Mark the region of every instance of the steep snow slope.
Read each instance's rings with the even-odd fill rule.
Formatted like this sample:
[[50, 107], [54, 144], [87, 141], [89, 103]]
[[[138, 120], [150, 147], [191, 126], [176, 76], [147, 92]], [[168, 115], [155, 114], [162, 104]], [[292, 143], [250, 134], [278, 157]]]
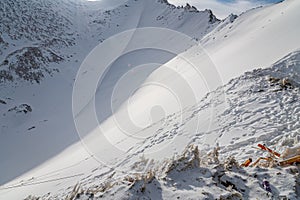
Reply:
[[[136, 1], [130, 0], [110, 10], [103, 10], [101, 2], [74, 1], [68, 0], [36, 0], [32, 1], [16, 0], [16, 1], [0, 1], [0, 15], [2, 20], [0, 26], [0, 43], [1, 47], [0, 60], [1, 93], [0, 98], [1, 125], [0, 156], [4, 161], [0, 166], [0, 183], [4, 183], [42, 163], [58, 153], [79, 139], [74, 123], [72, 113], [72, 92], [74, 80], [79, 66], [90, 51], [101, 42], [109, 37], [126, 30], [141, 27], [164, 27], [178, 30], [194, 38], [200, 39], [220, 23], [210, 11], [197, 11], [192, 7], [177, 8], [164, 1], [140, 0]], [[145, 51], [125, 57], [111, 66], [102, 85], [100, 85], [97, 94], [97, 108], [100, 122], [112, 114], [112, 110], [107, 108], [110, 99], [101, 94], [112, 96], [113, 84], [125, 73], [136, 66], [145, 62], [158, 63], [140, 77], [139, 82], [129, 82], [137, 87], [147, 76], [152, 71], [175, 56], [166, 52], [155, 58], [160, 52], [153, 53]], [[179, 53], [189, 48], [191, 44], [182, 43], [176, 47]], [[170, 36], [161, 41], [162, 45], [172, 42]], [[118, 107], [127, 97], [126, 95], [122, 97], [118, 96]], [[125, 69], [117, 70], [124, 63], [133, 63]]]
[[[300, 45], [300, 40], [298, 36], [300, 32], [298, 24], [299, 13], [298, 10], [300, 6], [299, 1], [293, 0], [288, 0], [274, 5], [253, 9], [244, 13], [235, 20], [235, 15], [230, 16], [222, 23], [200, 41], [200, 46], [206, 50], [221, 78], [225, 82], [244, 73], [245, 71], [250, 70], [264, 66], [269, 66], [288, 53], [297, 50]], [[193, 47], [180, 55], [190, 58], [193, 62], [198, 63], [203, 72], [208, 74], [205, 77], [209, 83], [213, 86], [215, 82], [210, 78], [214, 77], [214, 73], [209, 73], [205, 63], [201, 64], [202, 57], [198, 55], [199, 47]], [[174, 58], [167, 64], [174, 65], [184, 68], [185, 64], [176, 61]]]
[[201, 43], [211, 56], [211, 58], [217, 67], [225, 82], [235, 76], [239, 76], [247, 70], [270, 65], [288, 53], [297, 50], [300, 45], [300, 41], [299, 37], [300, 31], [298, 19], [299, 19], [300, 15], [298, 11], [300, 7], [300, 2], [296, 0], [287, 0], [280, 3], [266, 7], [254, 9], [245, 13], [240, 16], [233, 23], [229, 24], [221, 30], [217, 28], [211, 33], [203, 39]]
[[[133, 163], [142, 155], [159, 160], [182, 152], [187, 144], [197, 142], [203, 149], [207, 145], [209, 150], [217, 141], [222, 145], [222, 155], [237, 154], [239, 159], [243, 159], [253, 152], [246, 146], [251, 142], [260, 142], [274, 135], [279, 137], [270, 139], [270, 144], [292, 144], [296, 138], [285, 138], [279, 134], [282, 130], [285, 136], [289, 134], [280, 126], [285, 126], [286, 120], [293, 122], [288, 130], [297, 133], [297, 101], [292, 101], [300, 95], [297, 89], [277, 91], [279, 86], [270, 87], [264, 77], [273, 72], [263, 71], [245, 76], [227, 85], [234, 88], [221, 88], [198, 104], [193, 106], [207, 91], [211, 91], [221, 85], [223, 80], [227, 80], [257, 66], [267, 67], [285, 54], [299, 47], [298, 38], [293, 34], [298, 33], [297, 21], [299, 2], [290, 1], [267, 8], [257, 9], [243, 15], [237, 24], [230, 19], [220, 26], [214, 34], [221, 36], [216, 43], [212, 42], [217, 39], [209, 36], [203, 42], [217, 67], [211, 65], [205, 54], [199, 53], [201, 45], [194, 47], [167, 63], [163, 67], [155, 66], [138, 82], [137, 87], [146, 78], [145, 83], [158, 83], [178, 89], [175, 93], [182, 97], [192, 97], [192, 100], [184, 98], [183, 105], [178, 105], [175, 97], [156, 87], [144, 87], [136, 91], [129, 101], [129, 105], [118, 103], [119, 108], [117, 113], [102, 124], [100, 128], [104, 128], [106, 143], [100, 142], [96, 130], [84, 139], [84, 145], [91, 152], [87, 153], [80, 143], [75, 144], [53, 159], [48, 159], [77, 139], [71, 111], [71, 90], [76, 71], [80, 62], [95, 45], [94, 41], [102, 41], [113, 34], [132, 27], [157, 26], [175, 28], [194, 37], [203, 35], [217, 25], [218, 21], [212, 26], [209, 22], [212, 18], [209, 11], [195, 12], [193, 8], [181, 9], [161, 2], [152, 6], [151, 1], [131, 1], [127, 4], [108, 12], [98, 12], [95, 3], [91, 6], [83, 3], [72, 8], [76, 11], [73, 17], [76, 21], [74, 28], [79, 34], [74, 47], [64, 48], [62, 55], [70, 55], [70, 61], [60, 65], [65, 67], [52, 79], [46, 79], [39, 85], [29, 85], [19, 86], [13, 90], [5, 85], [3, 89], [5, 97], [1, 97], [1, 108], [3, 125], [1, 132], [4, 138], [1, 142], [1, 158], [8, 158], [7, 155], [13, 155], [15, 160], [5, 159], [3, 179], [9, 179], [30, 169], [46, 159], [47, 162], [2, 188], [4, 197], [15, 199], [26, 196], [30, 193], [42, 195], [50, 191], [62, 197], [70, 192], [78, 180], [86, 188], [93, 187], [97, 181], [107, 180], [109, 185], [111, 176], [118, 181], [120, 175], [113, 175], [115, 170], [121, 174], [127, 171], [136, 172], [145, 172], [153, 163], [145, 161], [132, 168]], [[120, 137], [120, 131], [115, 128], [114, 120], [125, 125], [132, 116], [140, 131], [128, 128], [131, 137]], [[191, 24], [187, 17], [193, 17], [193, 13], [200, 18], [205, 17], [203, 29], [195, 34], [192, 30], [198, 24]], [[265, 18], [259, 18], [260, 14], [265, 17], [274, 17], [276, 23], [270, 24], [271, 30], [260, 30], [255, 24], [265, 23]], [[294, 63], [292, 74], [297, 75], [298, 61], [298, 52], [289, 57], [285, 63]], [[150, 22], [149, 17], [158, 17], [156, 8], [161, 6], [161, 12], [169, 16], [167, 22], [158, 18]], [[111, 77], [106, 84], [113, 83], [122, 75], [113, 76], [118, 65], [116, 62], [116, 67], [111, 66]], [[259, 44], [254, 45], [247, 42], [251, 37], [250, 25]], [[267, 50], [271, 57], [259, 58], [256, 63], [256, 57], [262, 54], [261, 50]], [[268, 35], [283, 36], [272, 41], [272, 45], [268, 45]], [[224, 36], [227, 29], [237, 33], [236, 37]], [[124, 58], [120, 65], [138, 57], [138, 53], [132, 57]], [[179, 106], [182, 110], [159, 121], [162, 117], [175, 111]], [[132, 108], [134, 115], [124, 117], [127, 108]], [[279, 12], [285, 8], [287, 14], [277, 18], [275, 14]], [[182, 57], [193, 63], [197, 63], [196, 67], [190, 67]], [[267, 88], [256, 90], [256, 82], [260, 83]], [[255, 89], [245, 99], [240, 97], [249, 93], [248, 87]], [[113, 149], [108, 154], [106, 144], [113, 144]], [[265, 118], [259, 118], [265, 107], [271, 113], [263, 113]], [[291, 101], [291, 107], [283, 111], [284, 105]], [[269, 126], [275, 128], [267, 132], [262, 131]], [[145, 8], [155, 8], [146, 10], [142, 13], [135, 12]], [[274, 44], [284, 45], [278, 51]], [[164, 54], [162, 58], [170, 59], [170, 54]], [[243, 110], [236, 110], [239, 101]], [[234, 101], [226, 100], [226, 95], [231, 96]], [[245, 49], [240, 48], [240, 44], [247, 44]], [[103, 161], [110, 166], [105, 166], [97, 161]], [[166, 108], [172, 107], [165, 112], [159, 106]], [[239, 127], [243, 127], [252, 133], [245, 132]], [[286, 32], [292, 24], [293, 31]], [[261, 92], [266, 92], [267, 97], [262, 97]], [[282, 187], [290, 192], [292, 187]], [[97, 95], [101, 96], [101, 84]], [[172, 37], [162, 42], [171, 42]], [[101, 107], [101, 101], [97, 101], [97, 106]], [[296, 118], [289, 118], [291, 112]], [[238, 25], [234, 28], [229, 28], [233, 24]], [[180, 46], [183, 52], [187, 47]], [[246, 54], [250, 59], [243, 60]], [[19, 187], [18, 194], [13, 190]], [[244, 88], [238, 87], [240, 81]], [[248, 18], [257, 21], [251, 23]], [[181, 75], [173, 79], [172, 75]], [[34, 161], [29, 155], [35, 155]], [[225, 43], [231, 38], [232, 43]], [[220, 54], [229, 55], [225, 58]], [[282, 75], [274, 72], [277, 77]], [[24, 132], [31, 133], [28, 137]], [[182, 23], [182, 18], [188, 22]], [[237, 38], [240, 43], [234, 43]], [[273, 108], [279, 112], [273, 113]], [[85, 10], [81, 14], [78, 10]], [[111, 87], [106, 90], [112, 92]], [[161, 98], [150, 99], [157, 96]], [[282, 101], [280, 95], [284, 96]], [[260, 106], [264, 107], [254, 110]], [[153, 116], [153, 120], [148, 118]]]
[[[161, 116], [164, 114], [168, 115], [175, 111], [182, 110], [186, 106], [194, 104], [200, 100], [206, 92], [212, 91], [229, 79], [235, 77], [248, 70], [254, 69], [263, 66], [268, 66], [287, 53], [299, 48], [300, 41], [297, 36], [300, 30], [297, 24], [298, 14], [297, 9], [300, 5], [298, 1], [287, 1], [270, 7], [254, 9], [244, 14], [234, 21], [235, 16], [230, 16], [211, 33], [197, 45], [192, 47], [153, 72], [135, 94], [116, 113], [97, 128], [93, 130], [93, 136], [83, 139], [84, 143], [88, 143], [88, 147], [92, 152], [101, 154], [102, 150], [97, 145], [98, 141], [92, 139], [103, 132], [105, 137], [109, 142], [109, 146], [106, 146], [102, 149], [110, 149], [112, 153], [116, 147], [127, 152], [140, 138], [135, 138], [136, 134], [143, 133], [142, 138], [151, 135], [151, 131], [148, 132], [143, 129], [151, 124], [149, 117], [152, 111], [156, 107], [160, 107], [162, 111], [157, 111]], [[198, 127], [211, 128], [209, 123], [205, 121], [205, 117], [200, 117], [199, 121], [203, 120], [204, 122], [191, 126], [191, 130]], [[266, 23], [266, 18], [274, 19], [274, 23], [269, 24], [269, 28], [261, 28], [261, 25]], [[125, 142], [119, 143], [118, 141], [133, 135], [133, 136]], [[101, 159], [106, 161], [110, 159], [111, 155], [107, 158], [101, 155]], [[208, 137], [210, 138], [207, 142], [211, 143], [214, 142], [214, 137]], [[209, 56], [201, 50], [203, 44]], [[220, 37], [225, 31], [228, 36]], [[180, 78], [175, 78], [174, 74], [179, 74]], [[157, 87], [158, 84], [164, 85], [164, 88]], [[179, 113], [179, 123], [181, 123], [181, 113]], [[153, 148], [158, 149], [162, 147], [158, 145]], [[80, 118], [87, 118], [88, 115], [84, 115]], [[116, 155], [120, 154], [119, 150], [116, 150]], [[283, 9], [286, 14], [282, 15]], [[164, 154], [164, 152], [159, 152], [159, 154]], [[263, 55], [266, 51], [267, 56]], [[281, 46], [277, 49], [275, 46]]]
[[[300, 83], [299, 78], [300, 52], [296, 51], [279, 61], [269, 68], [255, 70], [233, 80], [209, 94], [204, 99], [194, 106], [188, 107], [182, 112], [175, 113], [151, 125], [136, 136], [143, 136], [143, 140], [118, 158], [109, 166], [105, 166], [94, 159], [97, 154], [90, 156], [79, 143], [74, 145], [57, 157], [29, 173], [2, 187], [0, 195], [4, 198], [16, 199], [30, 194], [47, 197], [62, 198], [73, 193], [78, 193], [82, 190], [88, 193], [77, 199], [86, 199], [93, 192], [95, 197], [135, 199], [139, 197], [164, 199], [178, 197], [182, 198], [186, 197], [195, 198], [201, 193], [201, 198], [215, 199], [225, 195], [241, 196], [245, 199], [270, 199], [260, 184], [263, 178], [267, 177], [271, 183], [274, 197], [284, 196], [292, 200], [299, 198], [299, 178], [295, 167], [283, 169], [279, 168], [267, 170], [258, 168], [248, 169], [239, 169], [232, 159], [226, 159], [233, 155], [240, 163], [249, 157], [258, 158], [264, 154], [252, 147], [259, 143], [264, 143], [280, 152], [299, 143], [299, 100], [300, 95], [299, 90]], [[220, 146], [220, 164], [207, 154], [215, 145], [217, 141]], [[182, 157], [178, 157], [188, 144], [195, 144], [200, 148], [201, 162], [200, 167], [197, 163], [197, 151], [193, 148], [188, 148]], [[143, 178], [137, 178], [152, 170], [156, 171]], [[290, 84], [285, 86], [280, 82], [285, 78]], [[173, 162], [167, 159], [174, 157]], [[195, 129], [196, 124], [201, 125]], [[76, 182], [80, 183], [74, 188]], [[118, 142], [127, 142], [124, 140]]]
[[[191, 63], [196, 63], [197, 70], [203, 77], [198, 79], [188, 78], [186, 79], [192, 91], [197, 91], [194, 92], [198, 99], [203, 96], [206, 92], [211, 91], [229, 80], [242, 74], [246, 71], [265, 66], [269, 66], [288, 53], [294, 51], [300, 47], [300, 40], [298, 36], [300, 32], [298, 24], [299, 12], [296, 12], [300, 6], [299, 1], [289, 0], [274, 5], [251, 10], [243, 14], [237, 18], [233, 15], [230, 16], [221, 23], [211, 32], [202, 39], [198, 45], [192, 47], [164, 65], [169, 67], [173, 70], [181, 74], [195, 73], [195, 71], [188, 69], [186, 59]], [[160, 81], [160, 75], [154, 79]], [[199, 82], [206, 83], [204, 87]], [[210, 61], [207, 60], [207, 56], [209, 56]], [[202, 52], [204, 47], [205, 53]], [[165, 85], [170, 85], [170, 82]]]

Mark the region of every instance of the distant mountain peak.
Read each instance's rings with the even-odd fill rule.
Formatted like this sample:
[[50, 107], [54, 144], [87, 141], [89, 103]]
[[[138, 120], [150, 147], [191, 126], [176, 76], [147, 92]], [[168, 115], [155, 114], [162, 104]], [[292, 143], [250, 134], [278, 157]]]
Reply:
[[[2, 21], [0, 25], [0, 63], [2, 67], [0, 69], [0, 82], [7, 81], [24, 80], [32, 82], [39, 82], [51, 71], [58, 71], [54, 66], [58, 59], [53, 59], [48, 57], [39, 57], [39, 64], [30, 62], [34, 59], [26, 56], [18, 56], [18, 52], [22, 52], [26, 49], [28, 54], [34, 48], [34, 52], [45, 52], [50, 49], [61, 62], [73, 61], [79, 63], [74, 54], [79, 43], [90, 44], [91, 47], [87, 48], [87, 53], [98, 43], [115, 34], [128, 29], [146, 27], [159, 27], [166, 28], [181, 32], [193, 38], [200, 39], [209, 32], [220, 22], [213, 14], [211, 10], [198, 11], [194, 6], [187, 4], [185, 6], [177, 7], [171, 4], [166, 0], [128, 0], [123, 4], [110, 10], [103, 10], [98, 1], [93, 3], [81, 1], [45, 1], [47, 0], [33, 1], [18, 0], [10, 2], [0, 2], [0, 17]], [[27, 66], [22, 68], [23, 73], [19, 73], [20, 66], [13, 66], [24, 61], [16, 61], [22, 57]], [[32, 73], [32, 68], [40, 75], [27, 75]], [[140, 14], [135, 11], [143, 9]], [[42, 56], [47, 54], [40, 53]], [[81, 53], [83, 52], [83, 48], [81, 48]], [[38, 68], [44, 68], [40, 71]]]

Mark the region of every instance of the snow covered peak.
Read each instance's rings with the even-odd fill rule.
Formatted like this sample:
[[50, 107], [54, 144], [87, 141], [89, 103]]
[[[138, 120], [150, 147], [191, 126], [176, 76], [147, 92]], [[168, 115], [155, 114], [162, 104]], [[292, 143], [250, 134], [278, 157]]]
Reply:
[[[0, 82], [7, 81], [26, 80], [32, 82], [40, 82], [40, 80], [53, 72], [60, 70], [57, 64], [72, 65], [70, 61], [76, 62], [77, 67], [80, 62], [87, 53], [100, 42], [113, 35], [129, 29], [145, 27], [158, 27], [167, 28], [181, 32], [193, 38], [200, 39], [212, 30], [220, 21], [209, 11], [198, 12], [195, 8], [188, 5], [184, 8], [176, 7], [170, 4], [166, 1], [140, 0], [131, 0], [124, 2], [119, 6], [109, 10], [104, 10], [100, 2], [73, 1], [67, 0], [60, 1], [36, 0], [32, 1], [18, 0], [13, 1], [0, 1], [0, 17], [3, 21], [0, 25], [0, 64], [2, 67], [0, 70]], [[19, 52], [25, 49], [29, 50], [34, 48], [41, 52], [45, 52], [52, 53], [61, 58], [58, 62], [53, 62], [49, 59], [41, 54], [41, 57], [34, 67], [26, 56], [24, 61], [29, 64], [23, 70], [24, 76], [18, 73], [18, 67], [14, 63], [19, 63]], [[76, 52], [82, 44], [86, 47], [81, 47], [81, 56]], [[42, 60], [48, 60], [47, 63]]]

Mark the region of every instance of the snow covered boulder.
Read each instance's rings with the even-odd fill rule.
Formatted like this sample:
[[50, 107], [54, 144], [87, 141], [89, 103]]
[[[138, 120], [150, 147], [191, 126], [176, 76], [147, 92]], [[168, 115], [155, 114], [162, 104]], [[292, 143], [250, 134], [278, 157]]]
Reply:
[[220, 200], [242, 200], [243, 198], [241, 194], [237, 192], [229, 192], [231, 193], [227, 193], [220, 196]]
[[174, 170], [179, 171], [185, 171], [186, 169], [193, 168], [199, 168], [200, 166], [200, 159], [198, 146], [194, 145], [190, 145], [188, 146], [187, 146], [182, 155], [177, 159], [168, 164], [166, 172], [167, 173]]

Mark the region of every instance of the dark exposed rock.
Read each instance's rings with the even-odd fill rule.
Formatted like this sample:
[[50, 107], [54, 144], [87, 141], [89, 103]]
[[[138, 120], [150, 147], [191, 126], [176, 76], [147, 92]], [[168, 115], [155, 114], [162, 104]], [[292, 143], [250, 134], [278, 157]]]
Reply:
[[22, 104], [18, 106], [16, 106], [14, 107], [9, 109], [8, 112], [12, 112], [15, 111], [17, 113], [22, 113], [26, 114], [33, 111], [31, 106], [27, 104]]
[[36, 128], [37, 127], [33, 126], [27, 129], [28, 130], [32, 130]]
[[7, 56], [7, 57], [0, 65], [0, 81], [13, 81], [14, 79], [11, 73], [13, 72], [16, 76], [22, 80], [39, 83], [44, 76], [45, 72], [46, 73], [50, 74], [57, 69], [52, 69], [48, 67], [48, 64], [53, 63], [58, 63], [64, 59], [60, 56], [48, 49], [36, 47], [25, 47], [21, 49], [16, 51], [15, 51]]
[[0, 99], [0, 104], [7, 104], [5, 101]]

